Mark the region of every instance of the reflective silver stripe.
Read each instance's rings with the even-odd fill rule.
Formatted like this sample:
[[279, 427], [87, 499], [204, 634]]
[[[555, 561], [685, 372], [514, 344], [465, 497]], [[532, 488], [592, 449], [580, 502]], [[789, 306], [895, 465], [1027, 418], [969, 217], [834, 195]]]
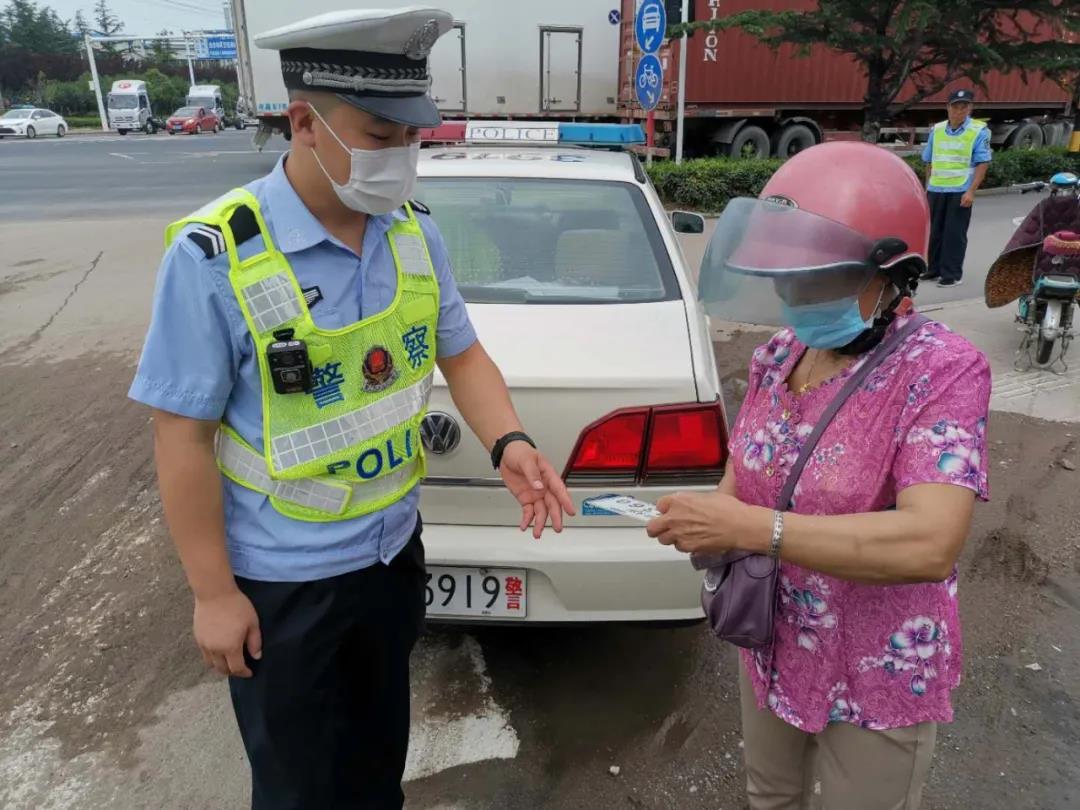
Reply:
[[416, 475], [419, 459], [413, 459], [394, 472], [369, 482], [340, 482], [350, 488], [352, 497], [349, 501], [350, 491], [340, 486], [335, 486], [315, 478], [308, 478], [291, 481], [274, 480], [269, 476], [263, 457], [228, 434], [220, 433], [218, 442], [217, 455], [221, 467], [241, 482], [281, 500], [297, 505], [333, 514], [342, 514], [349, 502], [370, 503], [397, 492]]
[[403, 272], [412, 275], [430, 275], [431, 270], [422, 238], [416, 235], [406, 234], [397, 234], [393, 236], [394, 244]]
[[416, 473], [419, 462], [419, 458], [414, 458], [395, 471], [375, 480], [363, 482], [351, 482], [353, 493], [353, 502], [370, 503], [392, 494], [405, 485]]
[[966, 177], [971, 173], [972, 169], [939, 169], [935, 168], [933, 172], [933, 177], [946, 178]]
[[333, 514], [339, 514], [344, 511], [350, 496], [349, 490], [343, 487], [333, 486], [312, 478], [300, 479], [291, 481], [275, 480], [269, 474], [263, 457], [225, 432], [219, 434], [217, 455], [220, 466], [232, 476], [251, 487], [285, 501], [302, 506]]
[[296, 318], [302, 313], [288, 274], [280, 273], [244, 287], [242, 292], [246, 306], [258, 332], [264, 334], [272, 331], [283, 324]]
[[429, 374], [417, 384], [382, 398], [368, 406], [314, 426], [271, 438], [274, 469], [286, 470], [332, 454], [373, 438], [405, 422], [419, 413], [426, 406], [432, 386], [432, 375]]

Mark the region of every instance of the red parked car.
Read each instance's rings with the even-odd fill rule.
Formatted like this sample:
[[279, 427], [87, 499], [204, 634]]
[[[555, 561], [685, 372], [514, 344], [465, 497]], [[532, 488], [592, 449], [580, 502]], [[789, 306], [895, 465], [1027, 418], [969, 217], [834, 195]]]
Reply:
[[215, 133], [221, 130], [222, 126], [218, 117], [212, 112], [203, 107], [183, 107], [176, 111], [166, 122], [166, 130], [170, 135], [178, 133], [199, 134], [205, 131]]

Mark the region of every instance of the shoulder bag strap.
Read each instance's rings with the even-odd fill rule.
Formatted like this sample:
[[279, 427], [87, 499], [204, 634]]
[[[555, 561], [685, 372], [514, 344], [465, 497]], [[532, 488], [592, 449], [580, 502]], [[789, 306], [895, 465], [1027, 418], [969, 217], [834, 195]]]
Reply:
[[794, 491], [803, 470], [819, 441], [835, 416], [846, 401], [862, 384], [868, 375], [895, 351], [903, 341], [928, 322], [929, 318], [917, 313], [911, 320], [877, 347], [847, 381], [845, 385], [819, 417], [814, 429], [802, 446], [800, 453], [790, 472], [778, 498], [776, 508], [781, 511], [785, 511], [789, 508]]
[[[819, 440], [843, 404], [861, 385], [868, 375], [896, 350], [903, 341], [929, 321], [924, 315], [916, 314], [910, 321], [884, 341], [870, 354], [824, 411], [802, 447], [777, 500], [776, 508], [781, 512], [789, 510], [792, 496], [800, 476]], [[691, 562], [694, 568], [700, 570], [720, 566], [751, 554], [742, 550], [717, 554], [691, 553]]]

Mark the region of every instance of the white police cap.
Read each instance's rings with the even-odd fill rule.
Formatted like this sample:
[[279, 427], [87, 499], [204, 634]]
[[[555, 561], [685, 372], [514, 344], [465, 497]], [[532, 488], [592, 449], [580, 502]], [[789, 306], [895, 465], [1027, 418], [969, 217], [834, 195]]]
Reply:
[[418, 127], [436, 127], [442, 118], [429, 94], [431, 80], [428, 65], [428, 56], [437, 39], [452, 28], [453, 16], [440, 8], [406, 7], [398, 9], [347, 10], [319, 15], [257, 35], [254, 42], [260, 47], [280, 51], [283, 77], [287, 88], [335, 93], [340, 98], [358, 108], [387, 120]]

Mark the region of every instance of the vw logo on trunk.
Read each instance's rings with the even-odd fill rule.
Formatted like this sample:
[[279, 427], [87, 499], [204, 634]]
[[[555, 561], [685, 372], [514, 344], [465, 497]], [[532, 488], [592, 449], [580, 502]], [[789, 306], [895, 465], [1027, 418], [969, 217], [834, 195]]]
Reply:
[[431, 412], [423, 420], [420, 427], [421, 438], [425, 448], [432, 453], [439, 455], [446, 454], [454, 450], [459, 445], [461, 437], [461, 430], [456, 420], [448, 414], [441, 412]]

